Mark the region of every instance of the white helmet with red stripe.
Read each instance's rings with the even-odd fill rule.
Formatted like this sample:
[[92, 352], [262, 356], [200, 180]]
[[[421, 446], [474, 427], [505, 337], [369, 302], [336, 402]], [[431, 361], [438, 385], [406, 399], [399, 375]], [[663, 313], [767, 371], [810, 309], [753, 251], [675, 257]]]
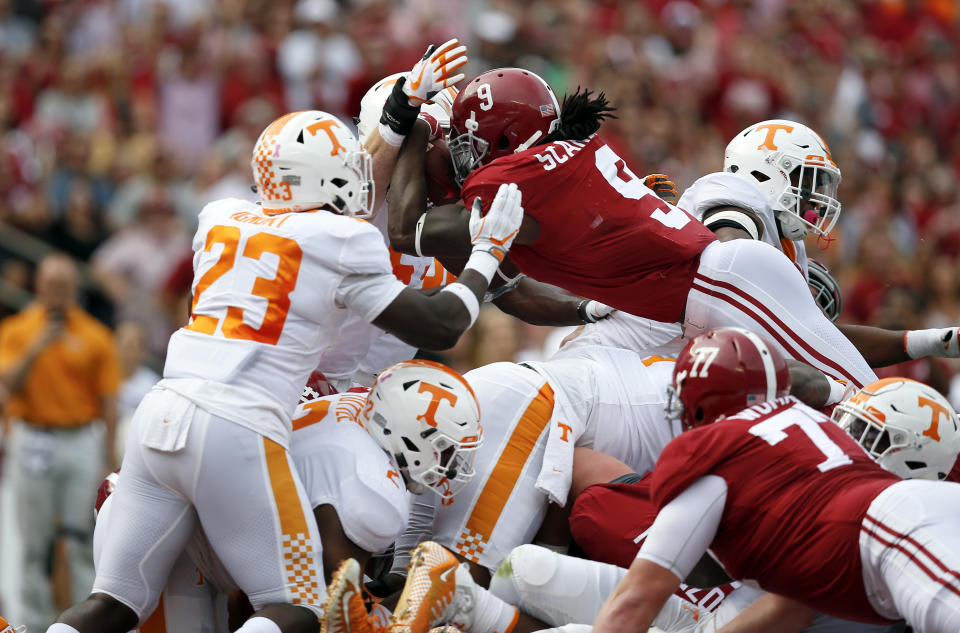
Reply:
[[373, 212], [374, 187], [371, 158], [361, 146], [350, 129], [334, 116], [321, 111], [303, 111], [286, 114], [274, 121], [263, 131], [254, 148], [251, 164], [257, 189], [263, 208], [278, 213], [303, 211], [325, 207], [340, 214], [360, 218], [369, 218]]
[[395, 364], [382, 371], [374, 382], [362, 413], [362, 423], [383, 448], [394, 457], [411, 491], [419, 494], [429, 489], [443, 497], [452, 496], [473, 478], [472, 462], [482, 438], [479, 406], [472, 389], [460, 374], [441, 364], [424, 360], [412, 360]]
[[833, 160], [827, 145], [821, 137], [806, 125], [786, 120], [768, 120], [749, 126], [730, 141], [725, 150], [724, 170], [749, 179], [759, 186], [775, 211], [784, 236], [793, 240], [802, 239], [809, 231], [821, 236], [828, 235], [839, 217], [841, 206], [835, 195], [842, 176], [840, 170]]
[[885, 378], [867, 385], [853, 397], [836, 405], [832, 418], [851, 435], [884, 468], [904, 478], [944, 479], [953, 467], [960, 452], [960, 426], [956, 413], [946, 398], [930, 386], [907, 378]]

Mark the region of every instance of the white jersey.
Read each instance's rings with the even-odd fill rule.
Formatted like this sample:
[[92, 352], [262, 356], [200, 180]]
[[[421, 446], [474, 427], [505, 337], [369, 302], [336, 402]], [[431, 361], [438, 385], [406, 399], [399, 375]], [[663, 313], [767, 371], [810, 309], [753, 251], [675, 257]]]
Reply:
[[679, 323], [664, 323], [640, 317], [621, 311], [615, 311], [608, 317], [594, 323], [586, 324], [578, 335], [564, 344], [553, 358], [564, 357], [571, 354], [576, 355], [581, 347], [604, 346], [632, 350], [639, 353], [666, 346], [674, 354], [679, 353], [684, 343], [680, 340], [682, 329]]
[[680, 432], [679, 422], [666, 420], [665, 409], [667, 398], [666, 389], [672, 380], [675, 358], [664, 353], [643, 355], [627, 350], [601, 346], [583, 346], [549, 362], [534, 364], [548, 377], [552, 386], [567, 395], [580, 394], [589, 400], [581, 406], [585, 422], [583, 432], [576, 441], [576, 445], [594, 449], [619, 459], [641, 475], [652, 469], [664, 447]]
[[[645, 358], [627, 350], [585, 346], [576, 358], [563, 358], [540, 363], [493, 363], [464, 374], [480, 404], [485, 437], [473, 463], [476, 475], [447, 505], [437, 504], [432, 495], [422, 495], [417, 504], [434, 504], [431, 538], [472, 561], [494, 570], [513, 547], [530, 542], [539, 528], [551, 500], [563, 506], [568, 498], [575, 446], [586, 446], [609, 452], [642, 473], [651, 469], [662, 449], [679, 430], [664, 417], [665, 389], [672, 375], [673, 359], [658, 357]], [[421, 538], [407, 533], [402, 546], [413, 545]], [[397, 558], [394, 568], [399, 570], [405, 559]]]
[[327, 504], [334, 506], [346, 536], [356, 545], [371, 553], [380, 553], [386, 550], [405, 529], [408, 521], [408, 508], [405, 484], [394, 461], [356, 420], [366, 400], [366, 393], [342, 393], [300, 404], [293, 422], [294, 429], [291, 454], [312, 508]]
[[323, 211], [269, 215], [257, 204], [238, 199], [225, 199], [207, 205], [200, 214], [193, 246], [195, 250], [192, 321], [171, 336], [161, 385], [183, 395], [205, 409], [270, 438], [284, 446], [289, 442], [290, 419], [307, 378], [325, 352], [340, 338], [341, 329], [351, 312], [367, 322], [376, 318], [405, 287], [392, 275], [389, 256], [381, 234], [368, 222]]
[[[417, 349], [392, 335], [378, 328], [359, 316], [352, 316], [345, 322], [341, 332], [341, 340], [331, 349], [326, 352], [318, 369], [339, 389], [343, 390], [354, 384], [370, 386], [378, 373], [392, 364], [413, 358]], [[385, 201], [375, 218], [370, 221], [380, 232], [388, 251], [394, 276], [411, 289], [430, 289], [443, 286], [455, 280], [454, 276], [447, 272], [436, 258], [398, 253], [389, 247], [387, 231], [388, 207]]]
[[807, 257], [804, 241], [780, 238], [774, 212], [769, 202], [760, 190], [748, 180], [731, 172], [715, 172], [701, 177], [685, 190], [676, 206], [686, 210], [695, 216], [698, 220], [702, 220], [705, 212], [717, 206], [735, 206], [753, 211], [759, 218], [763, 226], [763, 233], [761, 240], [777, 248], [796, 264], [806, 279], [807, 275]]

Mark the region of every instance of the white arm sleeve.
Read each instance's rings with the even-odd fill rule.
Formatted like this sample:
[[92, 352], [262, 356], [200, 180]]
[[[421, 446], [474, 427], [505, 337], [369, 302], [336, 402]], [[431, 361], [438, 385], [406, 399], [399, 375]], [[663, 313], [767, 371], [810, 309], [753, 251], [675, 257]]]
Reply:
[[369, 322], [377, 318], [383, 311], [400, 293], [406, 286], [391, 273], [380, 273], [378, 274], [349, 274], [344, 277], [335, 293], [334, 299], [337, 306], [347, 308]]
[[396, 540], [394, 557], [390, 573], [406, 576], [406, 569], [411, 557], [411, 551], [420, 543], [432, 538], [435, 509], [435, 503], [439, 497], [430, 491], [420, 495], [410, 495], [410, 508], [407, 528]]
[[724, 510], [727, 491], [725, 479], [715, 475], [704, 475], [671, 501], [659, 512], [637, 557], [651, 561], [671, 571], [682, 581], [689, 574], [705, 552], [715, 536]]

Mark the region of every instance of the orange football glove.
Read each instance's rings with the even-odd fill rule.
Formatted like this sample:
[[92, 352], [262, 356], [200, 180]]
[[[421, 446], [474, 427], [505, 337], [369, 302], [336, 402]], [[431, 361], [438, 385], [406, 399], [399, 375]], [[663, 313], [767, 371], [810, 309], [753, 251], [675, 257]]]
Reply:
[[650, 174], [643, 178], [644, 185], [655, 192], [657, 196], [671, 204], [675, 204], [679, 198], [679, 194], [675, 185], [665, 174]]

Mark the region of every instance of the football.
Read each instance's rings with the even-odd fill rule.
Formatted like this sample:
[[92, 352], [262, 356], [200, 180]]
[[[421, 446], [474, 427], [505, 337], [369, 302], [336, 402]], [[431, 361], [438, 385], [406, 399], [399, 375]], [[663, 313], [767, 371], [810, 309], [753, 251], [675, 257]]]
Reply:
[[429, 202], [436, 206], [456, 202], [460, 197], [460, 189], [456, 182], [448, 147], [444, 140], [439, 138], [432, 142], [427, 151], [425, 165], [427, 188], [427, 195]]

